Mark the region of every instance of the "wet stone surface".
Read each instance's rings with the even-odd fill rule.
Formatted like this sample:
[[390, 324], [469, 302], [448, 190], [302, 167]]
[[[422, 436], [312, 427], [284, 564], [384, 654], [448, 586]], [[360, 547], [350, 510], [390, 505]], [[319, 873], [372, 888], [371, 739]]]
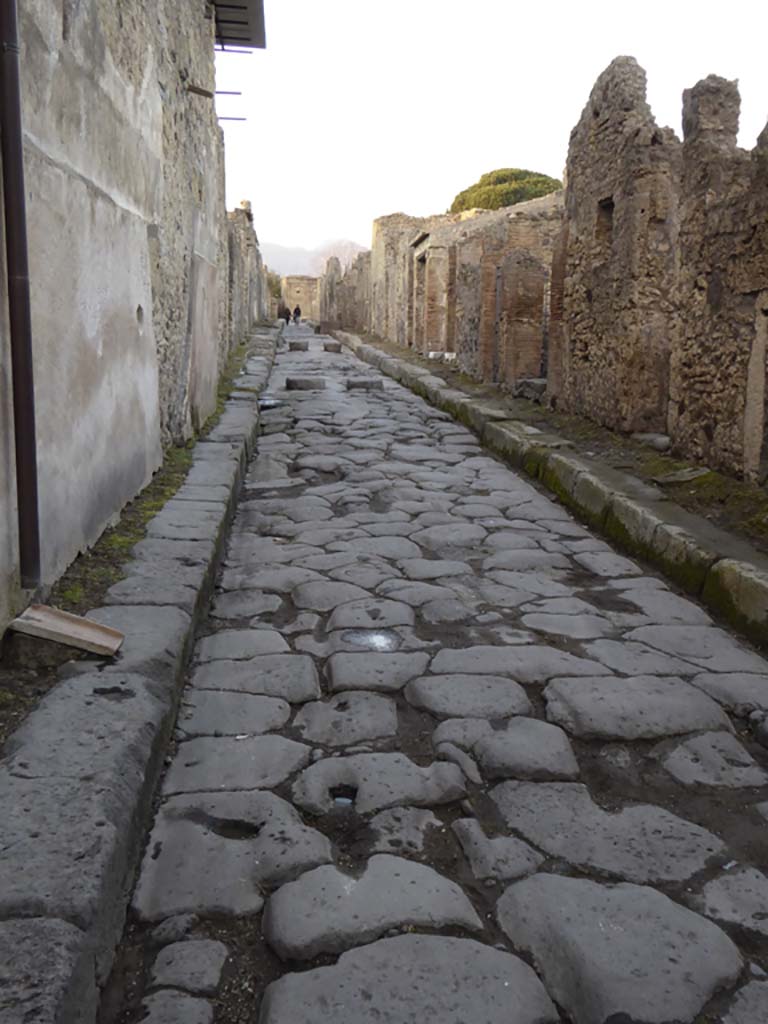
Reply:
[[[760, 1024], [767, 1018], [768, 750], [759, 743], [759, 715], [768, 710], [768, 662], [709, 620], [700, 607], [594, 536], [534, 485], [485, 453], [472, 433], [307, 327], [291, 326], [269, 383], [280, 403], [262, 409], [262, 435], [247, 475], [207, 622], [202, 624], [132, 902], [125, 939], [103, 1002], [102, 1024], [315, 1024], [320, 1017], [346, 1024], [375, 1020], [385, 1024], [627, 1024], [631, 1021]], [[44, 765], [16, 765], [14, 781], [33, 792]], [[9, 919], [19, 912], [12, 891], [0, 894], [0, 914]], [[66, 915], [44, 899], [30, 914]]]

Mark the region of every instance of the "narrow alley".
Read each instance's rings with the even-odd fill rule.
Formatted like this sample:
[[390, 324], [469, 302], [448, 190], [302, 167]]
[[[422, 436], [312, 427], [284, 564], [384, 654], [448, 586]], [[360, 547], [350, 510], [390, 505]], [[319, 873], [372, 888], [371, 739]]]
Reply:
[[768, 752], [752, 740], [743, 705], [768, 709], [768, 663], [654, 574], [611, 549], [533, 485], [486, 452], [469, 430], [340, 348], [340, 344], [303, 326], [290, 326], [262, 402], [262, 435], [244, 487], [209, 618], [200, 632], [121, 948], [102, 1006], [101, 1024], [359, 1024], [364, 1021], [397, 1024], [579, 1024], [682, 1021], [757, 1024], [768, 1014], [768, 882], [756, 868], [768, 862]]

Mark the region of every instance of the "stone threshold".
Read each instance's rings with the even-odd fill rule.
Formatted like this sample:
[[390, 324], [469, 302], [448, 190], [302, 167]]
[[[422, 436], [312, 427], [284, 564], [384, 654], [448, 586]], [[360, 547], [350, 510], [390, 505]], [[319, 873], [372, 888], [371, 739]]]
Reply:
[[721, 529], [664, 497], [660, 489], [591, 457], [576, 454], [573, 442], [554, 433], [539, 430], [450, 385], [430, 370], [389, 355], [349, 332], [333, 331], [334, 336], [361, 359], [474, 430], [484, 445], [511, 465], [538, 481], [561, 501], [574, 515], [631, 555], [644, 559], [685, 591], [701, 600], [715, 615], [763, 649], [768, 649], [768, 558], [744, 540]]
[[246, 468], [255, 447], [259, 426], [259, 396], [269, 380], [281, 329], [256, 329], [252, 335], [244, 375], [237, 378], [217, 425], [194, 447], [191, 467], [182, 486], [149, 523], [145, 539], [134, 545], [122, 579], [107, 591], [103, 606], [88, 612], [88, 617], [124, 631], [126, 638], [117, 658], [70, 662], [58, 672], [59, 680], [7, 741], [0, 770], [0, 816], [4, 832], [0, 848], [0, 1020], [28, 1019], [40, 1024], [95, 1021], [101, 989], [108, 978], [120, 938], [158, 782], [175, 720], [196, 628], [206, 612]]

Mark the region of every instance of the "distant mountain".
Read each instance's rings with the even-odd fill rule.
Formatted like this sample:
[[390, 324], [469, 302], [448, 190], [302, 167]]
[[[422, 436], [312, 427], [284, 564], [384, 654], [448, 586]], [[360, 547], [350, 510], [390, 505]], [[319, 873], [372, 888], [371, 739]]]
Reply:
[[343, 268], [347, 267], [359, 253], [366, 251], [365, 247], [349, 240], [336, 240], [323, 244], [312, 250], [296, 247], [289, 247], [267, 242], [259, 243], [262, 256], [269, 269], [283, 276], [305, 275], [310, 276], [321, 276], [325, 269], [325, 264], [330, 257], [335, 256], [339, 258]]

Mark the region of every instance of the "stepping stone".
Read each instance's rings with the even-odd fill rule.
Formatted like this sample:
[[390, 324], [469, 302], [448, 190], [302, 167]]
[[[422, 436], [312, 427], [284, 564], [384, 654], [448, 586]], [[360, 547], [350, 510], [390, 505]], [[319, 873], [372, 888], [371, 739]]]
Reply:
[[158, 954], [150, 974], [150, 986], [177, 988], [193, 994], [206, 995], [215, 995], [224, 965], [229, 954], [227, 947], [222, 942], [211, 940], [190, 940], [177, 942], [167, 946]]
[[753, 981], [740, 989], [729, 1010], [722, 1018], [722, 1024], [764, 1024], [768, 1017], [768, 981]]
[[520, 839], [504, 836], [493, 838], [487, 837], [478, 821], [471, 818], [459, 820], [453, 823], [452, 828], [469, 862], [473, 875], [477, 880], [492, 879], [499, 881], [506, 881], [522, 877], [537, 871], [546, 858]]
[[456, 674], [448, 675], [425, 676], [408, 683], [404, 692], [406, 698], [413, 706], [425, 709], [438, 716], [448, 718], [499, 718], [532, 713], [532, 707], [522, 687], [511, 679], [493, 676]]
[[218, 661], [200, 666], [192, 675], [192, 689], [205, 689], [251, 693], [282, 698], [290, 703], [298, 703], [319, 698], [320, 694], [318, 675], [313, 660], [305, 654], [278, 654], [261, 656], [242, 661]]
[[285, 389], [289, 391], [314, 391], [325, 390], [326, 386], [326, 380], [322, 377], [287, 377], [285, 381]]
[[261, 1024], [318, 1024], [318, 1006], [333, 1024], [360, 1024], [371, 1019], [371, 1008], [375, 1008], [383, 1024], [469, 1024], [557, 1024], [560, 1017], [532, 969], [519, 958], [472, 940], [428, 935], [404, 935], [380, 940], [344, 953], [335, 965], [287, 974], [267, 987], [261, 1007]]
[[383, 811], [374, 816], [369, 823], [370, 828], [377, 834], [371, 852], [386, 853], [423, 853], [427, 829], [443, 829], [442, 823], [431, 811], [413, 807], [395, 807]]
[[737, 948], [719, 928], [649, 887], [625, 884], [611, 886], [548, 874], [540, 874], [513, 884], [498, 901], [497, 914], [500, 925], [515, 946], [531, 955], [551, 995], [576, 1024], [601, 1024], [642, 1019], [647, 1024], [663, 1024], [672, 1020], [691, 1024], [715, 992], [734, 983], [743, 966]]
[[392, 736], [397, 733], [397, 715], [395, 703], [389, 698], [366, 692], [348, 691], [340, 693], [327, 702], [315, 702], [304, 704], [297, 714], [293, 724], [303, 738], [309, 743], [327, 746], [347, 746], [363, 741]]
[[544, 851], [584, 871], [595, 871], [636, 882], [684, 881], [699, 871], [724, 850], [722, 842], [708, 831], [661, 808], [646, 804], [629, 806], [617, 812], [607, 812], [594, 803], [586, 786], [575, 783], [550, 783], [504, 782], [493, 789], [490, 795], [507, 826]]
[[341, 353], [342, 349], [341, 343], [336, 341], [326, 341], [323, 346], [325, 352], [336, 354]]
[[309, 762], [310, 748], [300, 743], [275, 735], [264, 735], [239, 739], [232, 737], [205, 737], [189, 740], [180, 744], [163, 783], [163, 794], [226, 790], [270, 789], [279, 785]]
[[745, 714], [755, 710], [768, 711], [768, 675], [762, 675], [742, 673], [701, 673], [691, 680], [692, 684], [705, 692], [729, 711]]
[[580, 658], [547, 646], [526, 645], [497, 647], [481, 645], [467, 648], [444, 649], [436, 655], [431, 664], [431, 671], [437, 673], [466, 673], [508, 675], [522, 683], [543, 684], [555, 676], [591, 676], [609, 674], [609, 670], [596, 662]]
[[460, 927], [479, 932], [483, 926], [475, 910], [459, 886], [425, 865], [385, 854], [370, 857], [363, 875], [355, 878], [330, 865], [320, 867], [285, 885], [269, 899], [264, 913], [263, 930], [268, 943], [281, 959], [309, 960], [319, 955], [335, 953], [375, 940], [392, 929]]
[[518, 717], [508, 722], [503, 730], [495, 730], [483, 736], [474, 746], [473, 753], [478, 760], [484, 776], [489, 779], [507, 778], [543, 780], [574, 779], [579, 776], [579, 767], [566, 734], [559, 728], [532, 718]]
[[309, 349], [309, 343], [306, 339], [305, 341], [289, 341], [288, 347], [290, 352], [307, 352]]
[[466, 791], [462, 772], [455, 764], [434, 763], [428, 767], [420, 767], [401, 753], [378, 753], [329, 758], [318, 761], [303, 771], [293, 786], [293, 800], [308, 812], [320, 815], [334, 809], [334, 791], [353, 791], [354, 810], [361, 815], [394, 806], [405, 805], [426, 806], [451, 802], [463, 798]]
[[344, 603], [370, 597], [368, 592], [357, 586], [347, 583], [323, 580], [301, 584], [293, 590], [292, 597], [294, 603], [298, 608], [312, 610], [318, 612], [327, 612]]
[[348, 378], [346, 382], [346, 390], [354, 390], [379, 391], [384, 391], [384, 381], [379, 378], [375, 379], [363, 378]]
[[366, 653], [342, 652], [333, 654], [328, 661], [326, 667], [332, 691], [341, 691], [354, 689], [387, 692], [397, 692], [410, 680], [424, 672], [429, 662], [429, 655], [421, 652], [405, 653]]
[[667, 743], [652, 752], [660, 758], [665, 769], [682, 784], [732, 788], [765, 786], [768, 782], [768, 775], [730, 732], [713, 732], [689, 738], [670, 751]]
[[768, 937], [768, 877], [753, 867], [743, 867], [722, 875], [707, 883], [700, 894], [690, 896], [687, 901], [693, 909], [718, 921], [736, 925], [762, 937]]
[[147, 1014], [141, 1018], [143, 1024], [212, 1024], [214, 1013], [212, 1005], [205, 1000], [174, 991], [162, 991], [146, 997], [142, 1003], [142, 1009], [146, 1010]]
[[256, 735], [282, 728], [290, 717], [290, 704], [278, 698], [222, 691], [190, 690], [185, 693], [177, 722], [177, 728], [188, 737], [203, 736], [223, 736]]
[[412, 626], [415, 622], [415, 613], [411, 607], [401, 602], [379, 598], [368, 597], [361, 600], [350, 601], [336, 608], [330, 617], [327, 626], [328, 631], [350, 628], [369, 629], [380, 629], [403, 625]]
[[543, 695], [547, 703], [547, 719], [560, 725], [573, 735], [587, 739], [595, 738], [650, 739], [708, 729], [730, 729], [729, 720], [720, 707], [704, 693], [676, 677], [638, 676], [630, 679], [608, 678], [566, 678], [553, 680], [545, 689]]
[[201, 663], [217, 660], [242, 660], [265, 654], [290, 653], [288, 644], [277, 630], [271, 629], [250, 628], [241, 630], [223, 630], [199, 641], [195, 654], [196, 662]]
[[155, 921], [181, 914], [225, 914], [239, 916], [257, 913], [264, 904], [259, 885], [272, 885], [332, 860], [331, 844], [326, 837], [305, 825], [297, 811], [287, 802], [270, 793], [252, 792], [201, 794], [174, 797], [161, 804], [151, 833], [133, 900], [133, 907], [142, 921]]

